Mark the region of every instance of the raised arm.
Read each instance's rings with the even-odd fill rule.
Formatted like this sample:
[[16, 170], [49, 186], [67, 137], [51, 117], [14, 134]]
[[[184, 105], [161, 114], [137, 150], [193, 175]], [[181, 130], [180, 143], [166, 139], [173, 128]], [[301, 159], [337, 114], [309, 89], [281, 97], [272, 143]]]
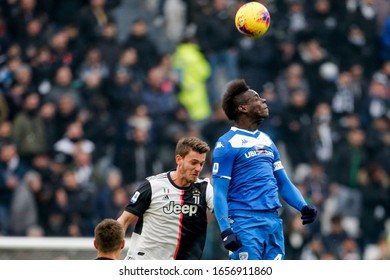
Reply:
[[129, 225], [136, 220], [137, 216], [125, 210], [117, 220], [123, 227], [125, 232], [126, 232]]

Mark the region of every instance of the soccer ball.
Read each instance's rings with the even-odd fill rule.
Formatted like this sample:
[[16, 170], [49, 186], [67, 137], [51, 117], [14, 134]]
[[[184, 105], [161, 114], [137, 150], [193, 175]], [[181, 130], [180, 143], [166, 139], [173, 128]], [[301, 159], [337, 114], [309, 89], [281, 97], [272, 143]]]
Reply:
[[239, 32], [247, 37], [252, 38], [258, 38], [264, 35], [268, 29], [270, 22], [270, 15], [266, 7], [262, 4], [258, 2], [248, 2], [240, 7], [237, 12], [235, 18], [235, 24]]

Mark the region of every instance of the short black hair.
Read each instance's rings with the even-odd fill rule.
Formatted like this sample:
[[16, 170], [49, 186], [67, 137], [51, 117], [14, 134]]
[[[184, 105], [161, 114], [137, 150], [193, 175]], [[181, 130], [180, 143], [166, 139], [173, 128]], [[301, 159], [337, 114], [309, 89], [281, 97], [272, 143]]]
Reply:
[[236, 120], [237, 114], [237, 109], [239, 104], [236, 97], [249, 90], [250, 86], [246, 83], [244, 79], [236, 79], [231, 81], [228, 85], [226, 90], [223, 96], [222, 103], [222, 107], [225, 113], [229, 120]]

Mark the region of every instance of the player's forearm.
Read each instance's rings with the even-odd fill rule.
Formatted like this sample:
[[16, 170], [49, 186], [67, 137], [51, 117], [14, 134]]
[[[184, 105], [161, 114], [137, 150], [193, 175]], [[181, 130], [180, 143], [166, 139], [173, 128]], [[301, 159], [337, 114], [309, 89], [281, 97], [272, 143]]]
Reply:
[[225, 230], [230, 227], [230, 225], [228, 217], [228, 209], [227, 198], [229, 181], [225, 179], [217, 178], [213, 178], [214, 192], [214, 212], [221, 232]]
[[120, 217], [117, 220], [122, 226], [125, 232], [126, 232], [129, 225], [134, 221], [136, 217], [135, 215], [130, 213], [126, 211], [124, 211]]
[[123, 216], [124, 215], [120, 216], [117, 220], [122, 226], [125, 232], [127, 231], [127, 229], [128, 225], [123, 217]]
[[298, 210], [299, 211], [301, 211], [302, 207], [307, 204], [304, 199], [302, 195], [297, 188], [290, 180], [287, 175], [287, 174], [284, 169], [282, 169], [275, 172], [275, 177], [276, 177], [280, 192], [280, 194], [285, 201], [291, 206]]

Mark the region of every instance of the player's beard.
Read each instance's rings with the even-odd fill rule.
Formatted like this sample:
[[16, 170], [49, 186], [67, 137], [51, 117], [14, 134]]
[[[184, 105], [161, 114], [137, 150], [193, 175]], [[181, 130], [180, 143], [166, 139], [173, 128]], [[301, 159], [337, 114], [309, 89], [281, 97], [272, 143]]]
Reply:
[[260, 114], [259, 118], [257, 120], [257, 124], [260, 126], [261, 123], [269, 117], [269, 112], [268, 110], [268, 114], [263, 114], [265, 113]]
[[178, 171], [182, 179], [181, 181], [186, 184], [183, 185], [186, 186], [195, 182], [198, 177], [199, 176], [195, 176], [195, 179], [193, 175], [193, 171], [185, 168], [183, 163], [183, 165], [179, 166]]

